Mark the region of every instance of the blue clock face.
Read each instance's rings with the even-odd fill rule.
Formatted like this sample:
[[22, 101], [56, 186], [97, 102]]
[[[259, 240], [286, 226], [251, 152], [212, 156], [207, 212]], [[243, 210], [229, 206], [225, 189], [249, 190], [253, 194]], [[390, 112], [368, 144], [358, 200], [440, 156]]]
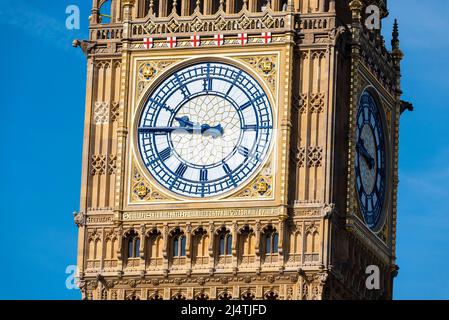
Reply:
[[232, 190], [245, 183], [258, 169], [266, 157], [271, 143], [273, 132], [273, 117], [271, 105], [265, 92], [256, 80], [243, 70], [227, 64], [214, 62], [205, 62], [189, 66], [175, 72], [166, 78], [150, 95], [144, 107], [138, 123], [138, 145], [143, 162], [154, 179], [167, 189], [181, 196], [196, 198], [214, 197]]
[[380, 112], [375, 100], [369, 92], [365, 91], [361, 97], [357, 115], [356, 144], [355, 170], [356, 178], [356, 186], [361, 210], [366, 223], [371, 229], [376, 229], [380, 222], [384, 205], [386, 186], [386, 158], [384, 134]]

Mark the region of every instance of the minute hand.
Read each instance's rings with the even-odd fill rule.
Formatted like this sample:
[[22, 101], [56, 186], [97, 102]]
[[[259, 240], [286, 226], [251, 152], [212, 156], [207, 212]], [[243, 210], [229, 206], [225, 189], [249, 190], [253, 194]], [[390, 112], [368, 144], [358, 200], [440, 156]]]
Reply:
[[365, 146], [364, 143], [363, 139], [360, 139], [357, 143], [357, 148], [358, 150], [363, 156], [367, 162], [370, 170], [373, 169], [375, 161], [373, 157], [370, 155]]
[[205, 125], [189, 127], [191, 126], [177, 127], [142, 127], [138, 128], [139, 133], [140, 132], [152, 133], [159, 132], [166, 133], [170, 133], [174, 131], [177, 131], [181, 133], [184, 132], [192, 134], [201, 134], [205, 136], [211, 136], [215, 138], [222, 135], [224, 131], [220, 123], [216, 126], [212, 127], [206, 124]]

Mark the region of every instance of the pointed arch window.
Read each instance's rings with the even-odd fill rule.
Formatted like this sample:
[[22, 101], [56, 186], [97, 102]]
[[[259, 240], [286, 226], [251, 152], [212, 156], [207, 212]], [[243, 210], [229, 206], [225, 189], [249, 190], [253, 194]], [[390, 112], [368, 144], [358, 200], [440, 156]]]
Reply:
[[232, 255], [232, 236], [229, 231], [221, 232], [219, 235], [219, 255]]
[[184, 257], [186, 254], [186, 239], [184, 235], [182, 234], [178, 235], [175, 235], [173, 238], [173, 257]]
[[128, 235], [127, 240], [127, 257], [130, 258], [136, 258], [140, 256], [140, 239], [136, 232], [135, 231], [131, 231]]
[[274, 228], [270, 226], [270, 227], [266, 229], [265, 234], [265, 252], [267, 255], [276, 254], [278, 253], [278, 248], [279, 236], [278, 232]]
[[104, 0], [101, 5], [99, 10], [100, 10], [99, 18], [99, 22], [103, 24], [108, 24], [112, 22], [112, 5], [113, 7], [112, 1], [114, 0]]

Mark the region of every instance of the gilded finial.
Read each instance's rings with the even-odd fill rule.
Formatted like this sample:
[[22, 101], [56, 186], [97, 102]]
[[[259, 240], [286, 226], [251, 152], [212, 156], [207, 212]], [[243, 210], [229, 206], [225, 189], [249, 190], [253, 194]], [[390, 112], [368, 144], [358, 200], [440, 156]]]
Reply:
[[361, 14], [363, 7], [363, 3], [359, 0], [353, 0], [349, 3], [349, 7], [352, 13], [352, 18], [354, 22], [360, 22], [361, 18]]

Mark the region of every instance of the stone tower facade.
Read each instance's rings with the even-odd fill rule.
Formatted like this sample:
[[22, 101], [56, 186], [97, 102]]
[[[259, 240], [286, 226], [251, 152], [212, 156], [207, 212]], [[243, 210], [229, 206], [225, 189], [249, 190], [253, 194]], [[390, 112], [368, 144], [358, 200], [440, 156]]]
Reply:
[[[391, 49], [387, 49], [380, 30], [369, 31], [365, 24], [367, 6], [376, 4], [382, 18], [388, 15], [386, 1], [377, 0], [93, 0], [89, 40], [73, 42], [87, 55], [87, 86], [80, 211], [74, 215], [79, 229], [78, 266], [82, 299], [293, 299], [391, 299], [393, 278], [397, 271], [395, 252], [397, 186], [398, 132], [401, 109], [400, 70], [401, 54], [396, 24]], [[156, 129], [147, 128], [141, 133], [143, 114], [150, 117], [156, 112], [150, 106], [170, 107], [153, 97], [173, 80], [188, 101], [191, 90], [178, 79], [183, 71], [194, 65], [213, 66], [215, 71], [229, 69], [233, 85], [253, 81], [258, 100], [262, 96], [271, 113], [269, 127], [272, 132], [266, 151], [254, 160], [255, 166], [239, 183], [235, 182], [224, 192], [205, 197], [203, 188], [199, 197], [174, 192], [187, 168], [182, 163], [176, 170], [178, 177], [168, 185], [163, 183], [142, 150]], [[365, 286], [367, 266], [377, 266], [380, 273], [380, 289], [370, 290]], [[365, 129], [359, 124], [360, 108], [375, 105]], [[200, 171], [200, 182], [204, 184], [207, 178], [205, 169]], [[370, 182], [377, 195], [363, 191]], [[215, 140], [201, 130], [199, 139]], [[176, 120], [181, 125], [190, 129], [189, 121]], [[233, 179], [229, 166], [223, 164], [224, 170]], [[216, 138], [225, 139], [226, 128]], [[163, 162], [170, 155], [159, 152]], [[219, 80], [210, 81], [210, 91]]]

